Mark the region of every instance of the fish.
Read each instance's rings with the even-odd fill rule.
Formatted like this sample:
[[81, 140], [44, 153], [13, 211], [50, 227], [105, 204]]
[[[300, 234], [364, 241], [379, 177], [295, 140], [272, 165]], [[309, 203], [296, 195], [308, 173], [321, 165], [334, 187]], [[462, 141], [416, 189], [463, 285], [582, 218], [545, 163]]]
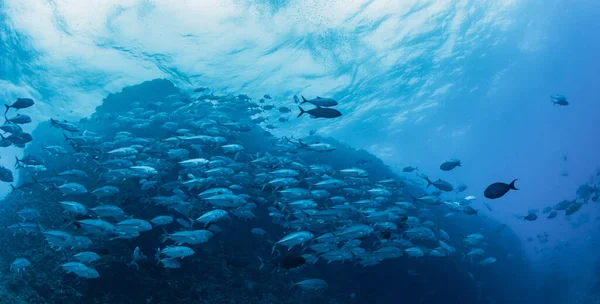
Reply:
[[108, 236], [113, 235], [117, 232], [116, 227], [112, 224], [103, 220], [99, 219], [83, 219], [85, 220], [76, 221], [78, 227], [80, 227], [87, 231], [88, 233], [103, 236]]
[[566, 209], [565, 215], [567, 216], [571, 215], [580, 210], [580, 209], [583, 205], [583, 203], [581, 203], [573, 202], [573, 203], [569, 205]]
[[88, 192], [86, 188], [82, 185], [78, 183], [70, 182], [72, 183], [66, 183], [56, 188], [60, 190], [61, 194], [62, 193], [65, 195], [80, 195], [87, 194]]
[[12, 272], [21, 273], [29, 266], [31, 265], [31, 262], [28, 260], [24, 258], [17, 258], [11, 263], [10, 268], [9, 270]]
[[197, 217], [196, 222], [202, 223], [206, 226], [210, 223], [216, 222], [225, 218], [230, 219], [227, 211], [220, 209], [216, 209], [207, 212], [202, 215], [198, 218]]
[[13, 174], [11, 170], [1, 165], [0, 166], [0, 181], [10, 183], [12, 183], [14, 180]]
[[297, 286], [302, 289], [305, 290], [319, 290], [328, 287], [328, 283], [323, 280], [319, 279], [307, 279], [302, 281], [294, 283], [293, 286]]
[[60, 265], [65, 271], [69, 273], [73, 273], [80, 277], [84, 278], [89, 279], [99, 278], [99, 274], [94, 268], [90, 267], [87, 266], [82, 263], [78, 262], [69, 262], [61, 265]]
[[438, 189], [442, 191], [450, 192], [454, 190], [453, 186], [449, 183], [440, 179], [436, 180], [438, 181], [431, 182], [426, 176], [427, 186], [428, 187], [432, 185]]
[[418, 166], [415, 167], [409, 166], [402, 168], [403, 173], [404, 172], [409, 173], [414, 171], [418, 171]]
[[77, 254], [76, 254], [72, 257], [74, 258], [80, 262], [86, 264], [92, 263], [97, 261], [101, 258], [100, 257], [97, 253], [88, 251], [86, 252], [81, 252]]
[[[305, 129], [288, 120], [291, 100], [254, 99], [242, 94], [220, 95], [207, 88], [189, 97], [190, 90], [180, 90], [165, 80], [154, 80], [137, 87], [124, 89], [105, 98], [93, 114], [75, 123], [54, 117], [45, 126], [26, 135], [25, 114], [7, 116], [0, 147], [27, 146], [26, 156], [15, 161], [20, 175], [9, 178], [14, 168], [6, 168], [6, 179], [16, 189], [6, 197], [6, 243], [26, 254], [43, 250], [47, 243], [53, 250], [45, 250], [43, 260], [37, 255], [27, 255], [34, 267], [24, 269], [26, 279], [35, 276], [48, 277], [45, 272], [54, 268], [65, 269], [65, 280], [47, 280], [48, 288], [71, 290], [84, 279], [107, 277], [116, 284], [123, 284], [122, 275], [135, 279], [168, 276], [173, 288], [188, 288], [180, 278], [193, 278], [195, 269], [205, 270], [210, 277], [228, 277], [252, 290], [253, 280], [276, 279], [278, 275], [263, 271], [260, 276], [250, 275], [254, 267], [287, 272], [297, 288], [305, 292], [326, 289], [327, 281], [303, 276], [344, 268], [333, 264], [387, 267], [389, 259], [415, 264], [445, 263], [459, 256], [469, 257], [468, 261], [455, 261], [470, 268], [494, 263], [487, 254], [504, 249], [497, 246], [497, 225], [457, 225], [453, 220], [482, 222], [490, 219], [467, 217], [478, 213], [474, 195], [466, 197], [466, 185], [454, 186], [445, 180], [424, 178], [417, 166], [405, 166], [399, 175], [371, 153], [324, 136], [331, 132], [318, 124]], [[298, 95], [294, 104], [307, 103], [316, 107], [304, 112], [316, 117], [339, 117], [338, 122], [346, 120], [333, 102], [321, 97], [308, 101]], [[594, 200], [596, 183], [590, 182], [562, 210], [576, 213], [585, 197]], [[103, 302], [101, 292], [86, 294], [86, 301]], [[425, 268], [406, 268], [423, 279], [427, 276]], [[143, 253], [151, 245], [159, 248], [153, 257], [145, 257]], [[449, 160], [448, 170], [455, 170], [461, 161]], [[290, 292], [287, 296], [310, 301], [306, 296]], [[256, 302], [252, 292], [246, 292], [248, 302]], [[121, 260], [136, 269], [117, 266]], [[131, 301], [161, 301], [133, 297]], [[154, 89], [155, 82], [166, 85]], [[35, 241], [41, 236], [46, 244]], [[41, 224], [55, 227], [46, 230]], [[460, 231], [468, 235], [460, 239]], [[267, 259], [269, 248], [273, 256]]]
[[505, 194], [509, 192], [509, 190], [520, 190], [515, 187], [515, 182], [519, 179], [515, 179], [509, 184], [498, 182], [492, 184], [487, 187], [484, 192], [484, 196], [489, 199], [495, 199], [503, 197]]
[[10, 119], [5, 116], [5, 125], [8, 121], [8, 123], [19, 124], [26, 124], [32, 122], [32, 120], [30, 116], [23, 114], [17, 114], [17, 115], [11, 118]]
[[472, 215], [477, 215], [478, 210], [476, 210], [470, 206], [464, 206], [462, 210], [465, 214]]
[[440, 169], [444, 171], [450, 171], [457, 167], [461, 167], [461, 161], [457, 159], [451, 159], [447, 161], [446, 161], [440, 165]]
[[140, 250], [140, 248], [136, 246], [132, 254], [132, 260], [128, 265], [128, 266], [132, 266], [139, 270], [139, 266], [138, 262], [143, 260], [147, 258]]
[[288, 251], [294, 247], [298, 245], [301, 245], [309, 241], [314, 238], [314, 236], [311, 232], [305, 231], [300, 231], [298, 232], [294, 232], [289, 234], [285, 236], [274, 244], [272, 251], [273, 253], [275, 249], [275, 246], [279, 245], [283, 245], [288, 247]]
[[551, 95], [550, 97], [553, 104], [554, 105], [565, 106], [569, 105], [569, 103], [567, 99], [564, 95], [558, 94], [554, 94], [556, 95]]
[[8, 113], [9, 109], [12, 108], [17, 109], [15, 110], [24, 109], [33, 106], [35, 102], [32, 99], [28, 98], [18, 98], [12, 105], [5, 104], [6, 109], [5, 114]]
[[184, 246], [170, 246], [162, 249], [158, 248], [157, 251], [156, 257], [158, 258], [162, 255], [164, 255], [170, 258], [178, 258], [182, 259], [188, 256], [195, 254], [194, 250], [188, 247]]
[[301, 96], [302, 100], [303, 101], [299, 104], [310, 103], [318, 107], [333, 107], [338, 105], [338, 102], [333, 99], [329, 98], [326, 98], [318, 97], [314, 99], [308, 100], [303, 96]]
[[157, 216], [155, 217], [151, 220], [150, 221], [154, 226], [158, 226], [167, 225], [173, 222], [173, 217], [168, 215], [163, 215], [161, 216]]
[[488, 257], [478, 262], [479, 267], [480, 266], [484, 266], [495, 263], [498, 260], [494, 257]]
[[300, 112], [297, 117], [297, 118], [301, 117], [304, 113], [308, 113], [311, 117], [316, 118], [336, 118], [342, 116], [342, 113], [334, 109], [327, 108], [323, 108], [319, 107], [305, 111], [302, 107], [298, 106]]
[[66, 121], [61, 121], [55, 120], [51, 118], [50, 121], [50, 127], [54, 127], [59, 128], [65, 131], [72, 132], [70, 133], [75, 133], [80, 132], [79, 128], [75, 125]]

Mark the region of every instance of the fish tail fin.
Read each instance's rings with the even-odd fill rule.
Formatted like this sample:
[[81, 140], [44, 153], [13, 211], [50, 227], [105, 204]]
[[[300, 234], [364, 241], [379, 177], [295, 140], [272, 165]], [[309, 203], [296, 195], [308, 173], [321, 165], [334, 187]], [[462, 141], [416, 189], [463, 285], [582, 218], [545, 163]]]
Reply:
[[426, 180], [428, 184], [427, 184], [426, 188], [427, 188], [433, 184], [429, 179], [428, 177], [425, 177]]
[[163, 234], [161, 236], [161, 243], [163, 243], [167, 241], [168, 239], [168, 231], [167, 233], [166, 229], [163, 228]]
[[305, 103], [309, 101], [307, 100], [305, 100], [307, 99], [303, 96], [301, 96], [302, 100], [303, 101], [299, 104], [304, 104]]
[[6, 115], [8, 111], [10, 108], [10, 106], [6, 104], [5, 105], [6, 109], [4, 114]]
[[17, 167], [20, 163], [20, 161], [18, 157], [16, 155], [15, 157], [15, 161], [16, 159], [14, 167], [17, 168]]
[[300, 111], [300, 115], [299, 113], [297, 117], [298, 118], [304, 114], [305, 112], [299, 105], [298, 107]]
[[264, 266], [264, 261], [259, 257], [261, 256], [257, 256], [257, 257], [259, 260], [260, 264], [258, 270], [262, 270], [262, 269]]
[[509, 185], [510, 189], [515, 190], [519, 190], [519, 189], [515, 187], [515, 182], [519, 179], [514, 179]]
[[132, 267], [132, 266], [136, 268], [138, 271], [139, 269], [139, 265], [135, 262], [137, 261], [133, 260], [128, 264], [127, 265], [128, 267]]

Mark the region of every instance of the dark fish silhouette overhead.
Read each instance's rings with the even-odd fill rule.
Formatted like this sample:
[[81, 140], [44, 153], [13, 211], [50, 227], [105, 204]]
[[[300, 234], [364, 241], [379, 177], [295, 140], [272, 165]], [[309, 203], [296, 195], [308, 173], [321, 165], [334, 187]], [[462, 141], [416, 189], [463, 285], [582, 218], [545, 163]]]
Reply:
[[34, 103], [34, 101], [32, 99], [28, 98], [19, 98], [11, 105], [4, 104], [6, 108], [5, 115], [11, 107], [17, 110], [26, 108], [31, 107]]
[[504, 183], [500, 182], [494, 183], [490, 185], [485, 189], [484, 194], [485, 197], [491, 199], [495, 199], [499, 198], [503, 196], [510, 190], [520, 190], [516, 188], [514, 183], [518, 180], [516, 179], [509, 184]]
[[301, 110], [300, 114], [296, 117], [301, 117], [304, 113], [308, 113], [310, 115], [315, 118], [334, 118], [342, 116], [342, 113], [334, 109], [317, 107], [318, 108], [311, 109], [307, 111], [303, 110], [301, 107], [297, 107]]
[[314, 99], [308, 100], [302, 96], [302, 100], [304, 100], [299, 104], [310, 103], [318, 107], [333, 107], [339, 104], [338, 103], [338, 102], [330, 98], [326, 98], [318, 97]]
[[551, 99], [553, 103], [553, 105], [565, 106], [569, 105], [569, 103], [567, 99], [564, 95], [557, 94], [555, 95], [551, 95]]
[[449, 171], [457, 167], [461, 167], [461, 161], [457, 159], [451, 159], [445, 162], [440, 165], [440, 169], [444, 171]]
[[20, 114], [16, 114], [18, 115], [10, 119], [5, 116], [6, 123], [7, 122], [15, 124], [26, 124], [31, 122], [32, 121], [30, 117], [28, 115]]

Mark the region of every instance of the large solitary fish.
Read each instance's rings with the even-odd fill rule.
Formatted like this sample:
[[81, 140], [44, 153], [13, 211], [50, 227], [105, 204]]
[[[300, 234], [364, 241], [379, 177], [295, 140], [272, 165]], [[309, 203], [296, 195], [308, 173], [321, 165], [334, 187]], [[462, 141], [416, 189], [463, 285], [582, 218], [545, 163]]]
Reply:
[[510, 190], [520, 190], [515, 187], [514, 183], [515, 183], [517, 179], [515, 179], [509, 184], [504, 183], [500, 182], [494, 183], [490, 185], [486, 188], [484, 192], [484, 196], [490, 199], [495, 199], [499, 198], [503, 196]]

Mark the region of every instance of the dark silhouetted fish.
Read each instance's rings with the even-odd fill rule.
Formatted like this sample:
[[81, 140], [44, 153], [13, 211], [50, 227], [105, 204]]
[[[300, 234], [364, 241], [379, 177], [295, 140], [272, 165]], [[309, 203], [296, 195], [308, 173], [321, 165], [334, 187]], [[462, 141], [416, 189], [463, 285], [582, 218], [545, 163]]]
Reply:
[[451, 159], [445, 162], [440, 165], [440, 169], [444, 171], [448, 171], [452, 170], [457, 167], [461, 167], [461, 161], [457, 159]]
[[34, 101], [32, 99], [28, 98], [19, 98], [11, 105], [4, 104], [6, 108], [5, 115], [11, 107], [17, 110], [26, 108], [30, 107], [34, 105]]
[[426, 179], [428, 183], [427, 187], [431, 186], [432, 185], [438, 189], [442, 191], [444, 191], [448, 192], [453, 191], [453, 186], [449, 183], [440, 179], [436, 180], [438, 181], [431, 182], [426, 176]]
[[564, 95], [557, 94], [555, 95], [551, 95], [551, 100], [553, 103], [553, 105], [565, 106], [569, 105], [569, 103]]
[[571, 215], [579, 210], [583, 204], [584, 203], [580, 203], [574, 202], [572, 204], [567, 207], [565, 215], [569, 216], [570, 215]]
[[300, 112], [297, 117], [301, 117], [304, 113], [308, 113], [310, 115], [315, 118], [336, 118], [342, 116], [342, 113], [334, 109], [327, 108], [323, 108], [319, 107], [306, 111], [299, 106]]
[[499, 198], [503, 196], [510, 190], [520, 190], [516, 188], [514, 184], [518, 179], [515, 179], [509, 184], [504, 183], [500, 182], [494, 183], [490, 185], [485, 189], [484, 194], [485, 197], [491, 199], [495, 199]]
[[338, 103], [338, 102], [330, 98], [326, 98], [318, 97], [314, 99], [310, 100], [305, 99], [302, 95], [302, 99], [303, 101], [299, 104], [310, 103], [318, 107], [333, 107], [339, 104]]

